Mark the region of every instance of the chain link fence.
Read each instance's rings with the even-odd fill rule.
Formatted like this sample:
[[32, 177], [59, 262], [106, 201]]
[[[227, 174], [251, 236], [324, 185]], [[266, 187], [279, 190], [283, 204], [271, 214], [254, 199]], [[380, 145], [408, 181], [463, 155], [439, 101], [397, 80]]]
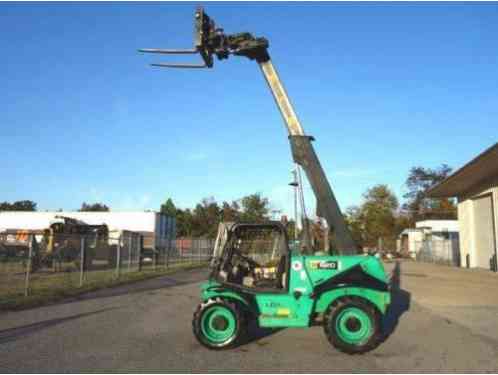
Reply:
[[451, 239], [435, 240], [415, 241], [416, 259], [420, 261], [453, 266], [460, 267], [460, 256], [458, 239]]
[[152, 263], [153, 267], [167, 267], [189, 263], [193, 263], [208, 262], [212, 255], [215, 241], [214, 239], [200, 238], [180, 238], [180, 239], [169, 241], [167, 248], [157, 250], [155, 259]]
[[143, 237], [140, 233], [128, 231], [111, 231], [106, 233], [74, 234], [58, 234], [30, 233], [25, 231], [0, 232], [0, 307], [27, 296], [51, 297], [55, 294], [74, 294], [75, 289], [98, 287], [114, 284], [121, 279], [128, 279], [143, 272], [164, 270], [184, 265], [206, 263], [212, 254], [214, 240], [193, 238], [170, 241], [166, 248], [150, 250], [143, 248]]

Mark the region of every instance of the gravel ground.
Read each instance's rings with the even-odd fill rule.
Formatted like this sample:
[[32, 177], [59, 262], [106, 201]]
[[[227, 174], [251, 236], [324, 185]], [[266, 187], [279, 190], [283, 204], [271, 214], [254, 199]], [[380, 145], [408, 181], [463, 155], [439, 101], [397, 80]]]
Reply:
[[386, 323], [387, 338], [376, 350], [361, 356], [349, 356], [336, 351], [328, 344], [321, 327], [268, 331], [254, 330], [249, 343], [229, 351], [215, 352], [205, 349], [198, 344], [191, 333], [191, 314], [198, 301], [198, 284], [208, 276], [205, 270], [188, 271], [138, 283], [95, 292], [51, 306], [0, 315], [0, 372], [129, 372], [142, 371], [179, 372], [403, 372], [424, 371], [446, 372], [457, 371], [498, 371], [498, 335], [497, 320], [498, 276], [488, 272], [458, 269], [410, 262], [404, 262], [395, 267], [395, 263], [386, 265], [399, 279], [400, 288], [394, 291], [394, 303]]

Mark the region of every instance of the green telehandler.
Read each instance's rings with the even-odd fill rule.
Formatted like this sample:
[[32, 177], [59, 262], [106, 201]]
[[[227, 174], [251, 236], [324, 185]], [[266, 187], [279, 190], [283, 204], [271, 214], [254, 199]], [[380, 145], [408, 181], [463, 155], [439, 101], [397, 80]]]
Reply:
[[162, 54], [200, 54], [203, 64], [158, 63], [152, 66], [176, 68], [212, 68], [215, 55], [220, 61], [233, 55], [246, 57], [257, 62], [266, 80], [287, 127], [294, 162], [303, 168], [317, 200], [317, 216], [325, 218], [332, 235], [334, 252], [314, 252], [309, 245], [291, 251], [285, 228], [280, 222], [273, 221], [262, 223], [226, 223], [220, 226], [212, 260], [209, 280], [201, 286], [201, 301], [194, 313], [192, 323], [194, 335], [201, 344], [210, 349], [226, 349], [242, 343], [251, 321], [265, 328], [292, 327], [310, 327], [317, 324], [323, 325], [326, 337], [335, 348], [349, 354], [364, 353], [376, 347], [382, 340], [382, 317], [386, 314], [391, 298], [388, 279], [380, 259], [369, 255], [358, 255], [358, 249], [350, 234], [332, 190], [312, 145], [314, 138], [305, 134], [297, 116], [269, 56], [267, 39], [255, 37], [249, 33], [225, 34], [200, 7], [195, 11], [194, 48], [181, 50], [163, 49], [141, 49], [140, 52]]

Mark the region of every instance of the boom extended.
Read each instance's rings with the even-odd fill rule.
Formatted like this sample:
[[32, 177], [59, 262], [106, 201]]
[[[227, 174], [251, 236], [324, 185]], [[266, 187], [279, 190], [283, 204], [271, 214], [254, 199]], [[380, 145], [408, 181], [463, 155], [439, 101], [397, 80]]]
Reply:
[[176, 64], [164, 63], [150, 64], [158, 67], [181, 68], [213, 68], [213, 54], [220, 60], [227, 59], [230, 55], [243, 56], [257, 62], [263, 74], [283, 118], [288, 132], [293, 158], [305, 171], [317, 201], [317, 216], [325, 218], [333, 234], [332, 238], [336, 249], [340, 254], [357, 253], [357, 248], [346, 225], [342, 214], [334, 194], [312, 145], [313, 137], [306, 135], [268, 53], [269, 44], [267, 39], [255, 37], [249, 33], [225, 34], [222, 28], [217, 28], [213, 20], [199, 6], [195, 13], [195, 26], [194, 49], [181, 50], [163, 49], [141, 49], [140, 52], [162, 54], [199, 54], [203, 59], [203, 64]]

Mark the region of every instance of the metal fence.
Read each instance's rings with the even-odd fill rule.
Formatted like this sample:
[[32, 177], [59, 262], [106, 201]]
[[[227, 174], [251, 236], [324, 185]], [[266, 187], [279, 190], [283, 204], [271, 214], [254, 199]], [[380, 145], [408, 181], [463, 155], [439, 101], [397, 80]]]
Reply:
[[139, 233], [126, 231], [110, 232], [105, 236], [74, 234], [61, 234], [48, 236], [34, 233], [30, 234], [18, 231], [11, 233], [0, 233], [0, 307], [24, 296], [51, 296], [58, 293], [69, 294], [78, 288], [109, 285], [121, 279], [128, 279], [141, 272], [158, 271], [186, 264], [205, 262], [210, 258], [215, 240], [191, 239], [180, 241], [171, 241], [166, 248], [151, 250], [143, 249], [143, 238]]
[[156, 257], [152, 263], [153, 267], [168, 267], [180, 264], [201, 262], [205, 262], [209, 261], [212, 255], [215, 241], [214, 239], [199, 238], [183, 238], [170, 241], [166, 248], [157, 250]]
[[460, 267], [460, 260], [459, 243], [458, 239], [445, 239], [443, 240], [433, 240], [417, 241], [415, 242], [416, 258], [418, 261], [422, 261]]

